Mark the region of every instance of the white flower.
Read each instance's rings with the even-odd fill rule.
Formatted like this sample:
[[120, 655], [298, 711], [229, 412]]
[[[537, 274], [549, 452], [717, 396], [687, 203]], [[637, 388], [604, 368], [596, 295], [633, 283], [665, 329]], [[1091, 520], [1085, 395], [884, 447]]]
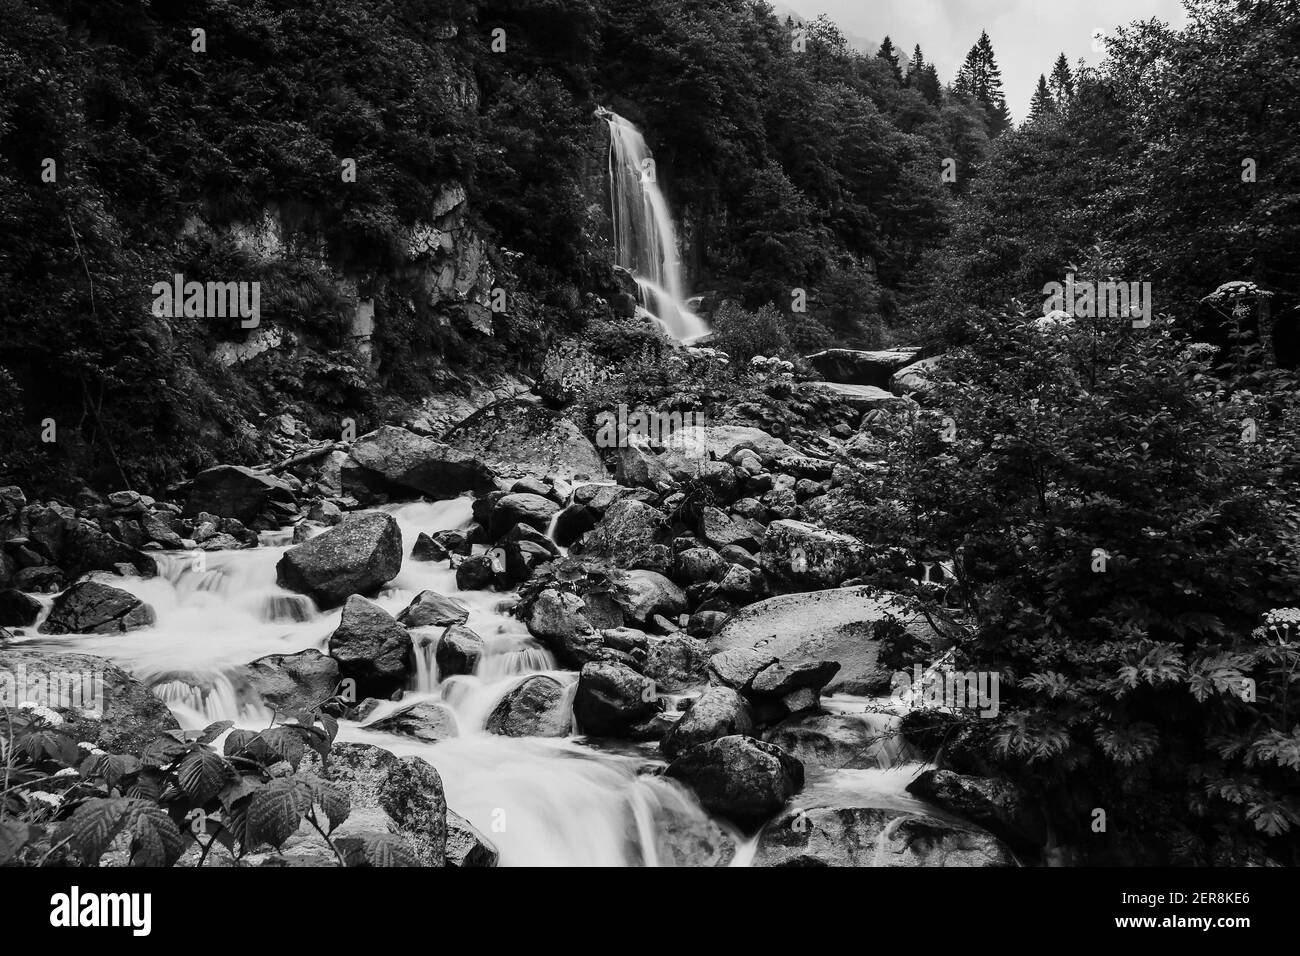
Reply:
[[65, 777], [72, 777], [79, 776], [78, 771], [74, 768], [64, 768], [54, 774], [54, 778]]
[[57, 808], [62, 805], [62, 799], [59, 795], [43, 791], [31, 792], [27, 794], [28, 801], [38, 801]]
[[57, 727], [63, 725], [63, 718], [56, 712], [45, 706], [30, 701], [26, 701], [19, 704], [19, 708], [30, 711], [34, 716], [38, 717], [51, 726]]

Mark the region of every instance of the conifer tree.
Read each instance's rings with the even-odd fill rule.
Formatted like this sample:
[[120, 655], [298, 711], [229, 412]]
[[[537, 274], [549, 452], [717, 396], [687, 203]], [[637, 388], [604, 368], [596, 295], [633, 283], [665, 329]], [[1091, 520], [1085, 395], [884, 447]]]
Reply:
[[901, 85], [904, 79], [900, 64], [899, 54], [892, 43], [891, 37], [886, 35], [878, 51], [877, 56], [889, 63], [896, 80]]
[[1051, 73], [1049, 88], [1053, 98], [1059, 110], [1064, 110], [1068, 102], [1073, 98], [1075, 90], [1074, 78], [1065, 54], [1062, 52], [1058, 57]]
[[906, 86], [916, 90], [932, 105], [939, 105], [941, 97], [941, 89], [937, 74], [933, 65], [925, 63], [921, 47], [917, 44], [908, 65], [905, 81]]
[[1045, 76], [1041, 74], [1031, 102], [1028, 121], [1032, 123], [1041, 120], [1046, 117], [1057, 113], [1057, 104], [1050, 90]]
[[971, 48], [954, 83], [954, 91], [974, 98], [984, 109], [987, 116], [990, 136], [996, 136], [1011, 126], [1010, 115], [1006, 105], [1000, 72], [988, 33], [984, 31], [976, 44]]

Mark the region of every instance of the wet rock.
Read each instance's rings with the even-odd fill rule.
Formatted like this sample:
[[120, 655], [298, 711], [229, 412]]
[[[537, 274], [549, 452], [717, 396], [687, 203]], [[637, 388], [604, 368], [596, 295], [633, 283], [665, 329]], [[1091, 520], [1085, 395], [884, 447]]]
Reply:
[[689, 583], [696, 583], [719, 579], [728, 569], [728, 562], [710, 547], [693, 547], [677, 553], [675, 559], [676, 577]]
[[701, 426], [676, 430], [667, 443], [667, 447], [689, 454], [696, 452], [696, 457], [722, 460], [731, 458], [737, 451], [749, 449], [761, 458], [777, 459], [801, 454], [799, 450], [774, 437], [761, 429], [742, 426]]
[[555, 543], [561, 547], [569, 547], [581, 539], [583, 535], [595, 527], [599, 520], [599, 515], [595, 510], [584, 505], [573, 504], [564, 508], [558, 515], [553, 532]]
[[339, 626], [329, 637], [328, 652], [338, 663], [341, 677], [356, 680], [358, 695], [386, 698], [406, 686], [412, 657], [412, 642], [408, 631], [381, 607], [357, 595], [353, 595], [346, 601]]
[[400, 571], [403, 552], [401, 533], [395, 519], [383, 511], [349, 515], [337, 526], [286, 552], [277, 565], [277, 581], [283, 587], [311, 595], [323, 609], [339, 606], [352, 594], [373, 594]]
[[535, 494], [517, 493], [509, 493], [497, 500], [491, 514], [489, 529], [493, 540], [501, 539], [514, 525], [521, 523], [534, 528], [540, 532], [545, 532], [549, 526], [552, 516], [559, 511], [559, 505], [549, 499]]
[[636, 724], [650, 719], [659, 709], [653, 681], [622, 664], [611, 662], [594, 662], [582, 666], [573, 708], [580, 732], [594, 736], [618, 736]]
[[466, 627], [453, 625], [448, 627], [439, 639], [435, 652], [435, 657], [441, 679], [456, 675], [473, 675], [485, 652], [486, 646], [482, 638]]
[[553, 678], [537, 675], [526, 679], [504, 695], [494, 708], [486, 721], [485, 728], [489, 733], [513, 737], [564, 737], [569, 734], [571, 719], [566, 703], [566, 689]]
[[706, 809], [729, 818], [743, 826], [754, 827], [779, 812], [789, 798], [802, 789], [804, 776], [802, 764], [776, 746], [741, 735], [726, 736], [691, 747], [679, 755], [669, 766], [666, 774], [689, 785]]
[[449, 809], [446, 814], [447, 832], [446, 855], [445, 866], [451, 868], [489, 868], [496, 867], [499, 859], [499, 852], [493, 843], [467, 820]]
[[614, 599], [622, 609], [627, 618], [643, 624], [657, 614], [672, 616], [683, 613], [688, 608], [683, 590], [662, 574], [646, 570], [614, 571], [610, 577]]
[[42, 607], [39, 601], [20, 591], [10, 588], [0, 592], [0, 626], [25, 627], [34, 625]]
[[[657, 861], [659, 866], [688, 867], [724, 867], [730, 865], [735, 856], [736, 844], [734, 837], [710, 818], [684, 812], [667, 812], [657, 815], [655, 830]], [[663, 780], [663, 786], [681, 786], [673, 781]]]
[[371, 729], [411, 737], [427, 743], [435, 743], [459, 737], [458, 722], [453, 712], [444, 705], [430, 701], [422, 701], [402, 708], [367, 725]]
[[561, 414], [528, 402], [512, 402], [501, 404], [467, 420], [447, 435], [447, 441], [459, 448], [482, 459], [500, 473], [559, 476], [567, 480], [578, 478], [598, 479], [605, 477], [605, 469], [595, 448], [578, 427]]
[[59, 568], [46, 565], [20, 568], [13, 576], [13, 586], [18, 590], [26, 592], [49, 593], [61, 590], [64, 586], [65, 580], [63, 573]]
[[572, 668], [579, 668], [592, 661], [604, 659], [604, 647], [602, 639], [585, 615], [585, 607], [581, 598], [573, 593], [544, 589], [529, 609], [526, 621], [530, 633], [553, 652], [561, 665]]
[[987, 831], [925, 814], [877, 807], [814, 807], [789, 811], [767, 826], [760, 836], [754, 860], [754, 866], [838, 866], [917, 867], [927, 866], [994, 867], [1015, 865], [1009, 850]]
[[194, 515], [205, 512], [222, 517], [232, 517], [244, 522], [252, 522], [274, 502], [296, 506], [296, 498], [291, 487], [281, 479], [242, 466], [220, 465], [202, 472], [193, 479], [183, 514]]
[[697, 698], [690, 702], [685, 712], [660, 743], [660, 749], [671, 759], [694, 746], [731, 735], [754, 736], [755, 730], [749, 706], [737, 692], [727, 687], [710, 686]]
[[464, 624], [469, 615], [469, 609], [455, 599], [431, 590], [426, 590], [419, 593], [397, 617], [399, 623], [409, 628], [430, 626], [441, 627]]
[[38, 629], [41, 633], [56, 634], [97, 634], [122, 633], [151, 625], [156, 621], [153, 609], [129, 592], [96, 582], [91, 581], [74, 585], [55, 599], [50, 613]]
[[420, 532], [412, 549], [411, 556], [416, 561], [440, 561], [448, 559], [450, 553], [443, 545], [436, 541], [426, 533]]
[[991, 832], [1019, 851], [1028, 854], [1036, 853], [1047, 842], [1047, 827], [1041, 812], [1021, 789], [1008, 781], [985, 777], [963, 775], [947, 770], [926, 770], [907, 786], [908, 791]]
[[829, 382], [873, 386], [887, 389], [891, 375], [914, 362], [919, 350], [914, 348], [885, 350], [865, 351], [845, 349], [830, 349], [807, 356], [807, 360], [819, 374]]
[[897, 720], [892, 715], [803, 713], [788, 717], [765, 733], [764, 739], [781, 747], [803, 762], [806, 768], [820, 768], [826, 770], [884, 768], [895, 766], [905, 758], [907, 749], [898, 731]]
[[495, 475], [491, 467], [474, 454], [396, 426], [384, 426], [357, 439], [350, 449], [350, 460], [373, 479], [377, 477], [381, 484], [439, 499], [453, 498], [467, 491], [484, 491], [495, 489]]
[[250, 685], [267, 705], [282, 714], [292, 714], [311, 708], [337, 693], [340, 685], [340, 672], [338, 662], [314, 649], [308, 649], [295, 654], [283, 655], [269, 655], [244, 666], [243, 671]]
[[733, 519], [725, 512], [715, 507], [707, 507], [702, 510], [698, 529], [700, 537], [714, 547], [720, 549], [730, 545], [751, 546], [756, 545], [756, 537], [753, 527], [746, 521]]
[[635, 444], [627, 444], [617, 448], [616, 452], [615, 479], [621, 485], [633, 487], [645, 487], [662, 490], [675, 484], [667, 468], [649, 448]]
[[604, 590], [591, 590], [583, 594], [584, 616], [596, 629], [603, 631], [622, 628], [625, 622], [624, 609], [612, 591]]
[[167, 550], [180, 550], [184, 547], [181, 537], [176, 531], [170, 521], [158, 513], [148, 513], [141, 520], [143, 530], [148, 539], [157, 542]]

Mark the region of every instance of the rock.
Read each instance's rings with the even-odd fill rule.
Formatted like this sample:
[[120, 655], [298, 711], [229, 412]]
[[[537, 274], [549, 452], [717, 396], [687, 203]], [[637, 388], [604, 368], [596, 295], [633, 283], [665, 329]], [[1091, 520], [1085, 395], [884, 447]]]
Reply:
[[1037, 853], [1047, 842], [1047, 827], [1041, 812], [1021, 789], [1009, 781], [958, 774], [948, 770], [926, 770], [906, 787], [909, 792], [983, 828], [1005, 841], [1018, 851], [1028, 854]]
[[761, 566], [774, 590], [781, 592], [819, 590], [837, 587], [847, 580], [861, 575], [866, 566], [867, 551], [863, 543], [853, 537], [794, 520], [777, 520], [768, 525], [760, 557]]
[[242, 466], [220, 465], [202, 472], [194, 478], [184, 510], [184, 515], [191, 516], [206, 512], [222, 517], [232, 517], [244, 522], [253, 522], [273, 501], [296, 506], [296, 499], [292, 488], [284, 481]]
[[753, 651], [787, 665], [809, 662], [836, 661], [842, 668], [826, 689], [830, 693], [840, 692], [870, 696], [889, 692], [893, 669], [878, 661], [880, 642], [873, 634], [876, 624], [894, 619], [920, 642], [929, 646], [942, 639], [921, 614], [896, 595], [866, 587], [850, 587], [773, 597], [741, 609], [708, 641], [711, 655], [738, 650]]
[[577, 478], [604, 479], [605, 470], [597, 450], [576, 425], [560, 414], [535, 404], [519, 401], [504, 403], [471, 417], [448, 433], [445, 439], [464, 451], [481, 458], [499, 472], [555, 476], [570, 480]]
[[585, 535], [576, 550], [585, 555], [606, 559], [619, 568], [642, 569], [666, 573], [672, 567], [672, 554], [667, 545], [669, 534], [665, 517], [658, 509], [639, 501], [624, 497], [611, 504], [596, 527]]
[[738, 481], [734, 467], [725, 462], [705, 460], [698, 463], [698, 476], [699, 480], [714, 491], [723, 501], [727, 501], [734, 497], [738, 487]]
[[277, 581], [281, 586], [310, 595], [323, 610], [338, 606], [353, 594], [373, 594], [400, 571], [403, 552], [401, 532], [393, 516], [382, 511], [349, 515], [337, 526], [286, 552], [277, 565]]
[[553, 678], [538, 675], [529, 677], [505, 694], [488, 717], [484, 728], [490, 733], [513, 737], [568, 737], [572, 721], [566, 705], [566, 689]]
[[644, 674], [654, 680], [657, 688], [664, 691], [675, 692], [703, 683], [707, 678], [708, 655], [706, 642], [679, 633], [664, 637], [646, 637], [646, 658], [642, 669]]
[[548, 529], [552, 516], [561, 509], [554, 501], [538, 495], [525, 493], [509, 493], [498, 500], [492, 511], [489, 528], [493, 540], [499, 540], [516, 524], [522, 523], [544, 533]]
[[593, 736], [618, 736], [636, 724], [651, 718], [659, 709], [653, 681], [622, 664], [611, 662], [593, 662], [583, 666], [579, 678], [573, 709], [581, 733]]
[[[730, 865], [735, 856], [736, 848], [735, 838], [710, 818], [700, 813], [674, 812], [669, 808], [667, 812], [656, 813], [655, 830], [657, 861], [659, 866], [686, 867], [724, 867]], [[694, 801], [682, 786], [674, 781], [661, 780], [662, 785], [678, 788], [681, 792], [676, 799]]]
[[65, 524], [62, 543], [63, 557], [59, 563], [68, 579], [73, 580], [92, 571], [110, 571], [121, 573], [120, 565], [129, 565], [135, 572], [144, 577], [153, 577], [157, 572], [156, 564], [152, 558], [130, 546], [119, 541], [87, 521], [69, 520]]
[[914, 406], [909, 398], [894, 394], [883, 388], [870, 385], [842, 384], [831, 382], [813, 382], [813, 387], [837, 401], [841, 402], [859, 412], [865, 412], [878, 409], [885, 410], [899, 410]]
[[777, 663], [777, 659], [763, 649], [755, 649], [747, 647], [736, 647], [710, 656], [708, 666], [710, 680], [740, 691], [747, 691], [750, 685], [759, 672], [771, 665]]
[[26, 627], [34, 624], [42, 608], [41, 603], [23, 592], [10, 588], [0, 592], [0, 626], [17, 627]]
[[445, 866], [451, 868], [489, 868], [496, 867], [499, 859], [499, 852], [493, 843], [468, 821], [449, 809], [446, 815], [447, 832], [446, 857]]
[[[179, 730], [179, 724], [166, 705], [141, 682], [108, 660], [87, 655], [56, 652], [10, 644], [0, 646], [0, 672], [13, 676], [16, 703], [25, 699], [53, 706], [64, 718], [63, 730], [77, 741], [89, 741], [112, 754], [137, 754], [147, 744], [166, 732]], [[59, 700], [50, 702], [48, 696], [36, 697], [32, 692], [32, 686], [49, 688], [52, 682], [60, 691]], [[19, 685], [27, 684], [26, 693]]]
[[595, 527], [599, 520], [599, 516], [595, 510], [585, 505], [573, 504], [564, 508], [556, 519], [553, 535], [556, 545], [568, 548], [581, 539], [583, 535]]
[[412, 549], [411, 554], [412, 559], [419, 561], [440, 561], [448, 559], [450, 552], [441, 544], [433, 539], [426, 533], [420, 532]]
[[420, 757], [399, 758], [385, 750], [368, 744], [336, 743], [331, 750], [328, 769], [319, 767], [316, 754], [310, 753], [303, 766], [345, 789], [354, 809], [376, 807], [383, 810], [394, 822], [403, 841], [423, 866], [443, 867], [446, 861], [447, 831], [447, 811], [442, 781], [437, 771]]
[[161, 514], [149, 513], [142, 517], [141, 522], [143, 531], [148, 538], [161, 544], [166, 550], [181, 550], [183, 546], [182, 539], [169, 522]]
[[932, 388], [931, 380], [942, 357], [933, 357], [915, 362], [899, 370], [892, 375], [889, 382], [889, 390], [897, 395], [913, 395], [922, 399]]
[[727, 687], [710, 686], [697, 698], [691, 701], [679, 720], [660, 742], [660, 748], [666, 756], [672, 759], [691, 747], [731, 735], [754, 736], [755, 730], [749, 707], [737, 692]]
[[836, 661], [805, 661], [789, 664], [777, 661], [757, 673], [750, 684], [749, 690], [752, 695], [782, 698], [797, 690], [806, 688], [818, 693], [833, 677], [841, 667]]
[[929, 815], [897, 809], [874, 807], [815, 807], [789, 811], [763, 829], [760, 835], [753, 866], [863, 866], [886, 867], [951, 866], [961, 867], [1014, 866], [1014, 859], [1004, 845], [986, 831]]
[[588, 508], [599, 517], [617, 500], [628, 494], [631, 490], [616, 484], [590, 482], [578, 485], [575, 489], [573, 497], [574, 503]]
[[725, 574], [729, 566], [727, 561], [711, 548], [703, 547], [694, 547], [677, 553], [675, 557], [676, 577], [689, 583], [696, 583], [718, 579]]
[[256, 660], [242, 668], [250, 685], [267, 705], [283, 715], [299, 712], [312, 707], [337, 693], [340, 685], [340, 672], [338, 662], [313, 648], [289, 655], [270, 655]]
[[819, 768], [824, 770], [886, 768], [898, 765], [906, 757], [907, 749], [898, 731], [897, 719], [891, 715], [802, 713], [788, 717], [765, 734], [764, 739], [779, 746], [797, 758], [808, 768]]
[[402, 708], [365, 726], [370, 729], [407, 736], [429, 743], [434, 743], [459, 737], [459, 727], [454, 713], [444, 705], [430, 701], [421, 701]]
[[754, 528], [746, 522], [732, 518], [720, 509], [710, 506], [702, 509], [698, 528], [699, 536], [715, 548], [722, 548], [730, 545], [751, 546], [757, 542]]
[[356, 680], [358, 696], [386, 698], [406, 686], [412, 657], [412, 640], [406, 629], [381, 607], [357, 595], [352, 595], [345, 603], [339, 627], [330, 635], [328, 646], [329, 654], [338, 662], [340, 677]]
[[378, 477], [382, 483], [407, 492], [414, 492], [438, 499], [454, 498], [465, 492], [487, 491], [495, 488], [495, 475], [491, 467], [473, 454], [397, 426], [384, 426], [357, 439], [350, 449], [350, 460], [362, 470]]
[[610, 580], [614, 587], [613, 597], [628, 618], [639, 623], [645, 623], [655, 615], [674, 616], [685, 612], [687, 608], [686, 597], [682, 589], [665, 576], [654, 571], [634, 570], [630, 571], [618, 571], [611, 573]]
[[154, 610], [130, 592], [92, 581], [74, 585], [55, 599], [50, 613], [37, 630], [42, 633], [55, 634], [97, 634], [122, 633], [155, 624]]
[[308, 512], [307, 517], [310, 520], [326, 526], [333, 526], [343, 519], [343, 512], [335, 503], [325, 500], [314, 502]]
[[633, 487], [645, 487], [659, 490], [672, 486], [674, 482], [667, 468], [649, 448], [638, 444], [628, 443], [616, 448], [615, 480], [621, 485]]
[[679, 755], [669, 766], [666, 772], [669, 777], [681, 780], [690, 786], [706, 810], [729, 818], [745, 827], [755, 827], [781, 810], [789, 798], [802, 789], [804, 776], [802, 764], [776, 746], [741, 735], [726, 736], [691, 747]]
[[698, 426], [676, 430], [666, 443], [667, 447], [686, 455], [700, 458], [727, 459], [740, 449], [752, 449], [759, 458], [779, 458], [802, 454], [798, 450], [757, 427], [725, 426]]
[[565, 667], [580, 668], [587, 663], [604, 658], [603, 641], [585, 615], [585, 606], [581, 598], [573, 593], [544, 589], [529, 608], [526, 620], [529, 631], [556, 655], [558, 662]]
[[469, 609], [455, 599], [431, 590], [426, 590], [419, 593], [397, 617], [399, 623], [410, 628], [430, 626], [445, 627], [464, 624], [469, 615]]
[[13, 586], [18, 590], [25, 592], [50, 593], [61, 590], [65, 582], [63, 573], [59, 568], [51, 566], [35, 566], [22, 568], [13, 577]]
[[747, 604], [761, 596], [762, 580], [761, 576], [739, 565], [730, 565], [726, 573], [717, 584], [718, 589], [731, 600], [738, 604]]
[[807, 356], [807, 360], [819, 374], [829, 382], [871, 386], [883, 389], [887, 388], [892, 375], [914, 361], [920, 349], [902, 348], [889, 350], [865, 351], [845, 349], [830, 349]]
[[439, 640], [436, 648], [435, 655], [440, 681], [454, 675], [473, 675], [485, 652], [486, 646], [482, 638], [469, 629], [462, 626], [453, 625], [448, 627]]

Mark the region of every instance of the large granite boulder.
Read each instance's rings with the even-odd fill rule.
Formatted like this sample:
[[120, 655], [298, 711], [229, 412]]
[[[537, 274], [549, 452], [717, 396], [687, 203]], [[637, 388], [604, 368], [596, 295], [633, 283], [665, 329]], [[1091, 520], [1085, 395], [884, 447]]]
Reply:
[[397, 574], [401, 566], [403, 551], [401, 532], [393, 516], [382, 511], [350, 515], [337, 526], [286, 552], [277, 565], [277, 581], [282, 587], [308, 594], [325, 610], [343, 604], [352, 594], [373, 594]]

